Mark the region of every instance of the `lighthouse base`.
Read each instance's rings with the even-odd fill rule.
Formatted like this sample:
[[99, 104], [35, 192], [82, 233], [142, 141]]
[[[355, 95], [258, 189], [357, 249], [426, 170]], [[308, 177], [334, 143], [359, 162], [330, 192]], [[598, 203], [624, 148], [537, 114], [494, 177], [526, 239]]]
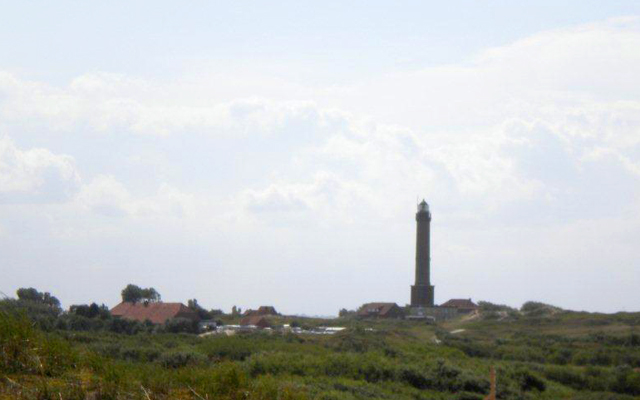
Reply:
[[411, 288], [411, 307], [434, 307], [434, 286], [428, 285], [412, 285]]

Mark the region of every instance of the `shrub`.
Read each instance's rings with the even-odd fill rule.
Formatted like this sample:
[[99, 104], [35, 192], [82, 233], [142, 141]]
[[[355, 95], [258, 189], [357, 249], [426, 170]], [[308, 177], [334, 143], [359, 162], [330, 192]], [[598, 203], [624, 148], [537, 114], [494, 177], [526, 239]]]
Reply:
[[484, 397], [481, 395], [474, 393], [463, 392], [459, 393], [455, 399], [458, 400], [482, 400]]
[[527, 369], [523, 368], [519, 368], [513, 373], [512, 377], [517, 383], [520, 390], [523, 391], [531, 391], [533, 390], [542, 391], [546, 390], [546, 384], [543, 379], [542, 379]]
[[165, 322], [164, 331], [170, 333], [198, 333], [199, 328], [198, 326], [198, 322], [194, 320], [183, 318], [173, 318]]
[[224, 336], [207, 339], [201, 347], [202, 351], [210, 358], [242, 361], [249, 357], [252, 353], [257, 352], [260, 348], [258, 342], [241, 336]]
[[7, 373], [35, 373], [48, 376], [57, 376], [75, 365], [78, 356], [68, 343], [60, 338], [48, 337], [37, 331], [27, 317], [23, 314], [14, 314], [0, 311], [0, 371]]
[[467, 392], [482, 393], [488, 392], [490, 388], [490, 384], [488, 380], [464, 373], [460, 376], [459, 381], [460, 379], [462, 389]]
[[562, 311], [562, 309], [558, 307], [539, 302], [530, 301], [523, 304], [520, 311], [529, 316], [542, 316], [551, 315], [559, 311]]
[[37, 366], [35, 357], [36, 341], [36, 333], [28, 319], [23, 315], [16, 316], [5, 312], [0, 312], [0, 370], [6, 373], [25, 372], [30, 372], [36, 369]]
[[126, 334], [130, 335], [138, 333], [144, 330], [144, 325], [137, 321], [119, 318], [115, 318], [108, 321], [106, 328], [110, 331], [117, 333]]
[[458, 368], [454, 367], [450, 365], [444, 360], [438, 360], [436, 365], [433, 370], [434, 380], [435, 385], [437, 389], [451, 392], [455, 392], [461, 389], [461, 385], [458, 379], [459, 375], [463, 372]]
[[434, 382], [429, 378], [415, 368], [410, 366], [407, 366], [400, 369], [399, 374], [399, 378], [413, 387], [419, 389], [425, 389], [434, 387]]
[[110, 312], [107, 306], [103, 304], [104, 305], [98, 306], [95, 302], [90, 305], [72, 305], [69, 310], [69, 314], [76, 315], [91, 319], [96, 318], [105, 319], [109, 319], [111, 316]]
[[179, 368], [191, 365], [204, 364], [206, 361], [206, 357], [198, 353], [192, 352], [171, 352], [162, 354], [158, 359], [158, 361], [163, 367], [168, 368]]
[[615, 368], [613, 379], [610, 388], [611, 390], [618, 393], [633, 395], [635, 396], [640, 395], [640, 373], [633, 371], [629, 366], [623, 366]]
[[228, 395], [231, 397], [242, 389], [246, 387], [248, 379], [246, 372], [236, 363], [224, 362], [214, 369], [212, 379], [216, 389], [216, 394], [221, 395]]
[[490, 302], [484, 301], [479, 301], [478, 305], [481, 312], [497, 312], [502, 311], [509, 312], [518, 311], [514, 308], [506, 305], [500, 304], [495, 304]]
[[586, 387], [587, 382], [584, 376], [579, 372], [573, 369], [565, 367], [560, 367], [552, 366], [545, 369], [544, 374], [547, 379], [551, 380], [576, 389], [580, 390]]

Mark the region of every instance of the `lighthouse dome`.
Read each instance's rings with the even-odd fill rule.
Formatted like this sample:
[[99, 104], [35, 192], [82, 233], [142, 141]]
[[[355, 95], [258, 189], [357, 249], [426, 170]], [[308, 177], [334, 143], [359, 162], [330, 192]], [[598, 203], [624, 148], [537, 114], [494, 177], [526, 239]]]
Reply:
[[427, 212], [429, 211], [429, 207], [427, 202], [423, 199], [418, 205], [418, 212]]

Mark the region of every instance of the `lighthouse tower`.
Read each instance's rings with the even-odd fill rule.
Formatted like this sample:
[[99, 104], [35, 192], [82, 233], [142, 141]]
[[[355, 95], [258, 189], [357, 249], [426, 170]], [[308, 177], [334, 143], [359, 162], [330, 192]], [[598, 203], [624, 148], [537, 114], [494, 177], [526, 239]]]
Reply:
[[411, 288], [411, 307], [434, 307], [434, 286], [431, 285], [430, 278], [430, 229], [431, 215], [428, 205], [424, 199], [418, 206], [416, 217], [417, 225], [416, 248], [415, 283]]

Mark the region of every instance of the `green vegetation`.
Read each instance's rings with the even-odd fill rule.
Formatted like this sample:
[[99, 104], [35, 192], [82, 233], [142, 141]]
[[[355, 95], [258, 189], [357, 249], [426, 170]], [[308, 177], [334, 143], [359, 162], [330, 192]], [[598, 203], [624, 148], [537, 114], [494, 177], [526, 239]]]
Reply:
[[131, 302], [135, 303], [141, 301], [146, 301], [155, 302], [161, 300], [161, 295], [153, 288], [142, 288], [138, 286], [133, 284], [128, 284], [121, 292], [122, 302]]
[[[496, 366], [499, 399], [640, 399], [640, 314], [623, 313], [611, 315], [570, 312], [537, 303], [528, 303], [521, 311], [483, 303], [480, 317], [456, 320], [434, 326], [410, 321], [362, 321], [349, 316], [336, 320], [277, 317], [273, 323], [294, 323], [310, 327], [325, 324], [345, 326], [349, 329], [334, 335], [300, 335], [259, 332], [231, 336], [219, 335], [204, 337], [149, 327], [117, 332], [108, 328], [116, 320], [108, 317], [101, 306], [76, 307], [73, 312], [58, 314], [44, 324], [39, 323], [47, 311], [21, 300], [0, 301], [0, 399], [382, 399], [483, 399], [489, 390], [489, 368]], [[105, 323], [101, 329], [63, 329], [57, 326], [67, 318], [84, 318]], [[224, 321], [233, 323], [235, 316], [220, 316]]]

